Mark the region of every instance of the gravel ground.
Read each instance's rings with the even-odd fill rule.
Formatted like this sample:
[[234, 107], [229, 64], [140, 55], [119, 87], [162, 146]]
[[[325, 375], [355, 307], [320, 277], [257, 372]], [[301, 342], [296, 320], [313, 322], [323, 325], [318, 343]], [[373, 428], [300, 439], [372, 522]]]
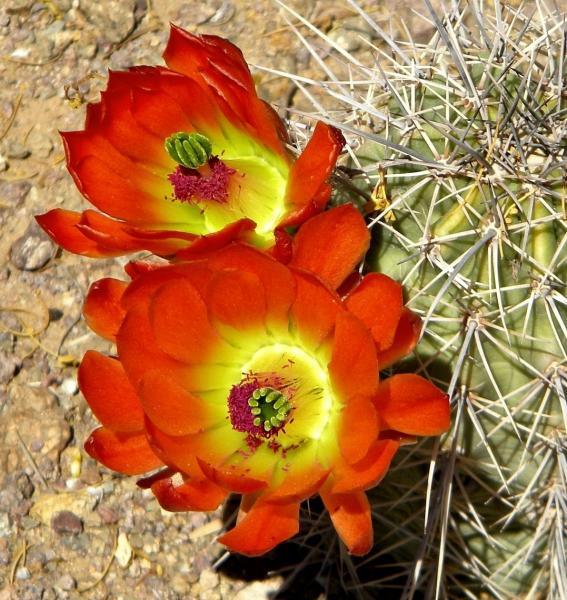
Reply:
[[[276, 2], [235, 0], [152, 0], [2, 0], [0, 6], [0, 318], [0, 600], [180, 598], [255, 600], [270, 597], [284, 581], [277, 564], [256, 580], [241, 566], [227, 575], [215, 570], [225, 552], [214, 540], [223, 525], [222, 514], [174, 514], [163, 512], [150, 494], [135, 487], [135, 480], [108, 472], [84, 454], [81, 444], [96, 423], [76, 385], [76, 366], [86, 349], [109, 350], [108, 344], [89, 332], [80, 317], [81, 303], [89, 284], [102, 276], [121, 276], [121, 260], [91, 261], [62, 252], [35, 226], [33, 215], [58, 206], [78, 210], [86, 206], [66, 170], [58, 130], [81, 129], [85, 102], [94, 101], [105, 84], [107, 68], [122, 69], [135, 64], [160, 64], [170, 21], [190, 30], [225, 35], [241, 47], [250, 63], [318, 78], [322, 76], [312, 58], [290, 28]], [[355, 19], [346, 2], [289, 0], [287, 4], [312, 21], [342, 46], [362, 57], [366, 51], [360, 37], [372, 38], [368, 28]], [[256, 70], [259, 92], [279, 107], [310, 110], [309, 104], [287, 79]], [[407, 2], [385, 2], [392, 15], [403, 7], [408, 18]], [[383, 24], [390, 17], [383, 7], [372, 14]], [[296, 598], [325, 596], [300, 590], [293, 592]], [[422, 22], [413, 29], [414, 35], [427, 35]], [[299, 30], [314, 39], [306, 27]]]

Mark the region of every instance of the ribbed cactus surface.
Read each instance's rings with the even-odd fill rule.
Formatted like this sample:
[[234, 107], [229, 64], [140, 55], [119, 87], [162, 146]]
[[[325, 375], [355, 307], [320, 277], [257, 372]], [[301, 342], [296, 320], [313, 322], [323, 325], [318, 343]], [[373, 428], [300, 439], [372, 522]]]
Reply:
[[[424, 317], [423, 338], [411, 360], [414, 368], [450, 391], [454, 413], [451, 433], [437, 443], [410, 447], [373, 498], [380, 531], [378, 547], [398, 561], [391, 572], [401, 572], [407, 583], [401, 597], [425, 597], [567, 598], [566, 528], [567, 524], [567, 303], [565, 285], [567, 271], [566, 170], [567, 148], [567, 55], [565, 18], [554, 3], [538, 1], [515, 7], [503, 2], [453, 2], [451, 12], [439, 13], [425, 0], [422, 7], [436, 31], [428, 44], [392, 39], [353, 1], [347, 2], [384, 42], [376, 46], [375, 63], [363, 64], [336, 48], [341, 63], [350, 60], [351, 87], [332, 83], [324, 87], [346, 112], [326, 115], [364, 143], [354, 150], [346, 186], [339, 194], [339, 202], [351, 197], [353, 184], [365, 198], [375, 246], [364, 268], [386, 273], [404, 283], [409, 306]], [[375, 578], [377, 587], [388, 584], [388, 570]]]

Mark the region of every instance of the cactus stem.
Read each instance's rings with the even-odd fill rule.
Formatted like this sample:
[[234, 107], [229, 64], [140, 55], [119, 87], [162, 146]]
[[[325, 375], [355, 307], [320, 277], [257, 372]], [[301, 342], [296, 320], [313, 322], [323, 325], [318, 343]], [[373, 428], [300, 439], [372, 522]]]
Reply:
[[454, 266], [451, 264], [449, 270], [450, 272], [433, 301], [423, 321], [423, 326], [422, 335], [436, 308], [441, 298], [446, 292], [467, 262], [472, 257], [484, 247], [497, 233], [495, 229], [489, 228], [481, 238], [472, 246], [455, 262]]

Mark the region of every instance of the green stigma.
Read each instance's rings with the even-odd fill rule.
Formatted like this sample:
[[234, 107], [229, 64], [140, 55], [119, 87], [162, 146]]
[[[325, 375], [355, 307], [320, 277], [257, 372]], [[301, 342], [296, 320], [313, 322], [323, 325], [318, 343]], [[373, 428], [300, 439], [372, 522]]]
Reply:
[[286, 421], [292, 407], [290, 403], [282, 393], [272, 388], [266, 387], [256, 389], [248, 400], [248, 404], [254, 417], [253, 424], [258, 427], [263, 427], [265, 432], [269, 432], [273, 429], [280, 428]]
[[204, 135], [196, 133], [177, 132], [166, 139], [165, 144], [165, 148], [169, 156], [176, 162], [185, 167], [192, 169], [196, 169], [204, 165], [209, 159], [212, 153], [212, 146], [210, 140]]

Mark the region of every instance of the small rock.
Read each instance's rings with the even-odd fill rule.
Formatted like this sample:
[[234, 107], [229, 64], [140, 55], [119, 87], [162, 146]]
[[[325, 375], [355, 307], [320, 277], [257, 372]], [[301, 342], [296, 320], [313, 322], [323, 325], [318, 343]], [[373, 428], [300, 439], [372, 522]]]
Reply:
[[98, 46], [96, 43], [80, 46], [79, 53], [82, 58], [93, 59], [96, 55], [98, 51]]
[[7, 538], [0, 538], [0, 566], [5, 566], [10, 564], [11, 558], [10, 549], [10, 545]]
[[30, 449], [34, 452], [39, 452], [43, 449], [44, 445], [45, 445], [43, 440], [37, 438], [32, 441], [30, 445]]
[[354, 52], [360, 49], [363, 44], [363, 40], [369, 38], [369, 36], [363, 32], [354, 30], [349, 30], [340, 28], [330, 32], [329, 37], [331, 39], [339, 46], [348, 52]]
[[83, 522], [77, 515], [70, 511], [60, 511], [53, 516], [51, 522], [51, 526], [54, 531], [59, 534], [77, 534], [82, 532], [83, 528]]
[[119, 519], [119, 515], [111, 508], [104, 505], [102, 505], [97, 508], [97, 512], [101, 518], [102, 522], [107, 525], [116, 523]]
[[18, 586], [17, 593], [17, 600], [45, 600], [44, 592], [44, 588], [42, 584], [33, 582], [33, 579]]
[[0, 172], [6, 171], [9, 167], [9, 164], [7, 160], [4, 156], [0, 155]]
[[56, 250], [56, 246], [40, 228], [34, 221], [28, 227], [22, 236], [13, 243], [10, 252], [10, 258], [12, 263], [19, 269], [25, 271], [34, 271], [44, 267], [55, 254]]
[[33, 129], [28, 138], [28, 143], [31, 149], [33, 156], [43, 159], [48, 158], [52, 152], [54, 147], [53, 143], [49, 136], [42, 133], [37, 129]]
[[8, 354], [0, 350], [0, 385], [8, 383], [20, 369], [22, 364], [22, 361], [12, 353]]
[[56, 587], [65, 591], [73, 590], [76, 586], [76, 582], [73, 577], [68, 574], [64, 574], [59, 578], [55, 584]]
[[115, 552], [115, 557], [117, 562], [123, 569], [127, 567], [130, 562], [133, 553], [132, 548], [128, 540], [128, 538], [124, 532], [120, 532], [118, 537], [117, 544]]
[[[35, 519], [27, 515], [23, 515], [25, 516], [22, 516], [19, 522], [19, 526], [24, 530], [29, 530], [34, 528], [38, 526], [39, 522]], [[30, 507], [30, 504], [28, 501], [28, 511]]]
[[219, 582], [219, 578], [217, 573], [210, 569], [205, 569], [207, 570], [202, 571], [199, 578], [199, 584], [202, 591], [207, 591], [212, 590], [218, 586]]
[[187, 594], [190, 587], [190, 584], [186, 576], [176, 573], [172, 578], [170, 582], [173, 591], [178, 594], [182, 597], [187, 597]]
[[64, 28], [65, 24], [63, 20], [56, 20], [47, 27], [45, 28], [44, 32], [46, 35], [50, 35], [50, 36], [62, 31]]
[[29, 157], [31, 153], [29, 149], [22, 145], [21, 143], [15, 142], [8, 147], [6, 151], [6, 157], [13, 159], [25, 159]]
[[31, 188], [31, 184], [26, 181], [21, 181], [19, 182], [3, 182], [0, 194], [0, 203], [7, 205], [10, 208], [16, 208], [24, 201]]
[[66, 395], [71, 396], [75, 395], [78, 391], [78, 386], [76, 378], [65, 378], [59, 388], [62, 393]]
[[35, 546], [31, 546], [27, 553], [26, 560], [26, 565], [30, 566], [32, 571], [35, 569], [41, 569], [47, 562], [45, 553], [39, 548]]
[[256, 581], [242, 589], [234, 596], [234, 600], [267, 600], [275, 595], [283, 583], [280, 577], [269, 580], [261, 581]]
[[6, 537], [10, 535], [12, 528], [12, 524], [10, 518], [8, 514], [4, 512], [4, 513], [0, 512], [0, 538]]
[[15, 577], [19, 580], [25, 580], [29, 579], [31, 575], [29, 569], [26, 567], [19, 567], [16, 571]]
[[18, 490], [22, 495], [25, 499], [29, 499], [32, 495], [34, 491], [34, 486], [31, 480], [27, 474], [23, 471], [16, 476], [16, 486]]

